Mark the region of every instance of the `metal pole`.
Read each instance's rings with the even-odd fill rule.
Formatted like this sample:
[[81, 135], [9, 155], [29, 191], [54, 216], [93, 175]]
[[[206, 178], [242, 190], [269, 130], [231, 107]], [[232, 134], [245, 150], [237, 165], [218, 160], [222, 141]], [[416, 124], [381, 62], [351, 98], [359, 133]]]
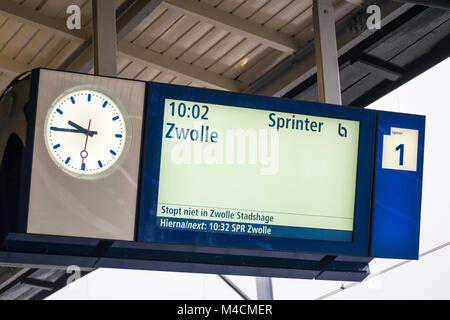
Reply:
[[243, 291], [232, 281], [226, 276], [224, 275], [219, 275], [221, 274], [217, 275], [226, 283], [238, 294], [245, 300], [251, 300], [249, 296], [246, 295], [244, 291]]
[[[341, 105], [342, 104], [340, 88], [340, 83], [336, 36], [334, 9], [331, 0], [313, 0], [313, 19], [315, 35], [315, 49], [319, 94], [319, 102]], [[258, 300], [273, 300], [273, 291], [271, 278], [256, 277], [257, 295]]]
[[93, 18], [93, 34], [94, 56], [94, 73], [97, 75], [116, 76], [117, 72], [117, 62], [116, 58], [117, 48], [116, 17], [114, 2], [110, 0], [92, 0]]
[[315, 54], [316, 58], [319, 98], [320, 102], [340, 105], [342, 104], [340, 88], [340, 83], [336, 36], [334, 9], [331, 0], [313, 0], [313, 20], [315, 36]]
[[272, 278], [258, 277], [256, 278], [257, 298], [259, 300], [273, 300], [273, 297]]

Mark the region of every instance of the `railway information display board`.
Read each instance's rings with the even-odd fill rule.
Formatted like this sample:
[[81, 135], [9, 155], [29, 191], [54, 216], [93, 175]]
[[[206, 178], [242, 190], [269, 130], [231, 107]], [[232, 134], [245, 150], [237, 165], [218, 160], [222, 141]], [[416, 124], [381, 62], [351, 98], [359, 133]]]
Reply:
[[157, 224], [159, 228], [178, 230], [310, 239], [351, 241], [353, 228], [359, 131], [359, 122], [355, 121], [314, 116], [252, 109], [182, 100], [165, 99], [160, 176], [158, 195]]
[[[229, 93], [219, 91], [151, 84], [149, 91], [149, 108], [144, 159], [144, 175], [139, 236], [140, 241], [170, 241], [186, 243], [271, 249], [299, 249], [313, 246], [320, 250], [326, 246], [354, 253], [366, 254], [370, 205], [370, 193], [372, 174], [375, 115], [373, 111]], [[357, 192], [358, 188], [369, 192]], [[151, 175], [152, 181], [145, 179]]]
[[396, 113], [157, 83], [125, 80], [36, 68], [22, 86], [14, 88], [22, 99], [13, 116], [0, 130], [0, 261], [11, 264], [57, 266], [79, 265], [86, 268], [112, 267], [159, 270], [361, 281], [369, 274], [368, 263], [374, 257], [408, 259], [418, 259], [425, 132], [425, 116]]

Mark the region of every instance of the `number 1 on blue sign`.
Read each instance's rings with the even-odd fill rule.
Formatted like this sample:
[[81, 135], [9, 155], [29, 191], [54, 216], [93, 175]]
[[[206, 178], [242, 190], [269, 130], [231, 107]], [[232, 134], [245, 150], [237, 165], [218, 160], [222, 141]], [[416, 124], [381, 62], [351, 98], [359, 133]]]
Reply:
[[400, 155], [399, 164], [401, 166], [403, 166], [404, 156], [404, 144], [400, 144], [400, 145], [396, 147], [396, 151], [400, 151]]

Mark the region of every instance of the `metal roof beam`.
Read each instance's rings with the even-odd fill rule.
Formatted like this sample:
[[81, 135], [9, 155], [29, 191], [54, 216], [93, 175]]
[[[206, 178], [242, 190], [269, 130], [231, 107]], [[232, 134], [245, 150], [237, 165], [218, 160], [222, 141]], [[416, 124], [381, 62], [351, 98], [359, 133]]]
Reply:
[[301, 47], [300, 43], [293, 38], [289, 36], [248, 20], [215, 8], [213, 6], [194, 0], [165, 0], [163, 5], [168, 8], [198, 19], [204, 22], [214, 26], [256, 41], [274, 49], [291, 54], [299, 50]]
[[94, 71], [96, 75], [111, 76], [117, 76], [117, 51], [116, 12], [115, 8], [111, 4], [109, 0], [92, 0], [93, 32], [94, 60]]
[[199, 82], [214, 88], [232, 91], [239, 91], [242, 89], [239, 85], [238, 81], [221, 76], [215, 73], [182, 61], [180, 60], [174, 59], [156, 52], [142, 48], [128, 42], [123, 42], [118, 45], [118, 54], [124, 57], [142, 64], [149, 67], [191, 80], [192, 81]]
[[49, 281], [47, 281], [31, 278], [26, 278], [20, 283], [24, 284], [43, 290], [49, 291], [53, 291], [55, 288], [55, 284]]
[[9, 285], [14, 281], [30, 270], [29, 268], [25, 268], [5, 267], [0, 267], [0, 295], [1, 295], [3, 288], [7, 287]]
[[402, 68], [396, 65], [378, 58], [374, 56], [366, 54], [362, 54], [358, 59], [357, 62], [364, 65], [370, 69], [371, 71], [376, 73], [388, 80], [395, 81], [404, 76], [405, 72]]
[[[294, 55], [287, 58], [245, 90], [246, 93], [266, 95], [281, 97], [317, 72], [314, 54], [314, 44], [311, 43]], [[381, 24], [386, 25], [415, 5], [409, 4], [402, 4], [392, 1], [377, 1], [367, 1], [354, 15], [350, 15], [336, 23], [336, 33], [339, 56], [347, 52], [353, 47], [377, 31], [367, 29], [356, 32], [352, 31], [353, 17], [366, 13], [366, 7], [371, 4], [376, 4], [380, 6], [382, 19]]]
[[342, 104], [340, 84], [340, 79], [336, 39], [335, 22], [335, 17], [333, 5], [331, 0], [315, 0], [313, 3], [313, 17], [315, 52], [315, 56], [317, 68], [317, 77], [319, 101], [323, 103], [327, 103], [340, 105]]
[[446, 0], [393, 0], [399, 2], [408, 3], [425, 6], [433, 8], [437, 8], [441, 9], [450, 10], [450, 1]]

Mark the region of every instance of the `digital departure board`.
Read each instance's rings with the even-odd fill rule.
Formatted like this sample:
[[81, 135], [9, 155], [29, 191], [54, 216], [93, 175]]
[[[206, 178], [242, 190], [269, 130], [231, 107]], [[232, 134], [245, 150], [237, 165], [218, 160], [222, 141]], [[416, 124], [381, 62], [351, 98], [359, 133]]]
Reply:
[[[301, 247], [305, 244], [357, 247], [361, 250], [367, 250], [367, 229], [371, 199], [357, 189], [370, 191], [373, 153], [374, 113], [354, 108], [348, 108], [280, 99], [237, 94], [219, 91], [151, 84], [149, 91], [148, 118], [144, 159], [144, 176], [140, 222], [139, 241], [163, 241], [212, 245], [288, 249]], [[153, 178], [151, 185], [147, 179], [150, 174]]]
[[355, 121], [281, 112], [276, 112], [183, 100], [165, 99], [160, 175], [158, 195], [157, 226], [162, 229], [173, 229], [191, 231], [324, 240], [351, 241], [353, 228], [359, 131], [359, 122]]

